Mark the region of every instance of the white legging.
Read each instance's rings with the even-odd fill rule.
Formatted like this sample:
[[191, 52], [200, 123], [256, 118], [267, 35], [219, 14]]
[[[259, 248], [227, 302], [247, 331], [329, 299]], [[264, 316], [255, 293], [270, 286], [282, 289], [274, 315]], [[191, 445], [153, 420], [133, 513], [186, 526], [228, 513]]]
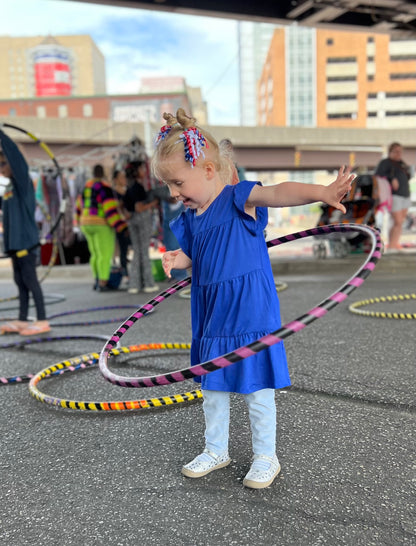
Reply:
[[[249, 411], [249, 416], [252, 435], [252, 447], [254, 455], [266, 455], [272, 457], [276, 452], [276, 414], [275, 389], [263, 389], [252, 393], [243, 395]], [[205, 434], [206, 448], [218, 455], [228, 451], [230, 412], [230, 392], [203, 390], [203, 406], [205, 418]]]

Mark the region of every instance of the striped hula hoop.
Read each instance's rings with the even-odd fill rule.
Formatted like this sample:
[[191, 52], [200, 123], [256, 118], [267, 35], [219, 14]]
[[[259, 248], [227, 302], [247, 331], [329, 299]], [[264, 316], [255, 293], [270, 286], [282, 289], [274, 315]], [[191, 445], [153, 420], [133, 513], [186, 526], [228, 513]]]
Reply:
[[[98, 340], [105, 341], [108, 337], [100, 334], [85, 334], [81, 335], [57, 336], [33, 338], [0, 344], [0, 349], [11, 348], [15, 348], [22, 349], [29, 345], [40, 344], [47, 342], [74, 340]], [[8, 377], [4, 376], [0, 377], [0, 386], [24, 383], [30, 381], [36, 374], [21, 374]]]
[[395, 312], [375, 311], [363, 310], [357, 308], [364, 306], [379, 303], [393, 303], [414, 300], [416, 300], [416, 294], [395, 295], [377, 297], [355, 302], [349, 306], [349, 309], [352, 313], [363, 316], [367, 316], [375, 318], [381, 318], [394, 319], [409, 320], [416, 319], [416, 313], [402, 312]]
[[[124, 411], [155, 408], [176, 405], [182, 403], [196, 401], [203, 398], [201, 390], [197, 390], [183, 393], [160, 397], [138, 400], [100, 401], [88, 401], [64, 399], [47, 395], [41, 392], [37, 387], [41, 380], [68, 372], [72, 372], [92, 367], [97, 364], [99, 357], [99, 353], [91, 353], [83, 355], [77, 356], [53, 365], [39, 372], [30, 380], [29, 387], [30, 394], [39, 401], [54, 406], [75, 410], [100, 412], [113, 411]], [[190, 350], [190, 343], [152, 343], [148, 344], [133, 345], [126, 347], [121, 347], [111, 350], [112, 356], [116, 356], [150, 350], [168, 349], [173, 350]]]
[[312, 236], [325, 235], [331, 233], [360, 232], [370, 237], [372, 244], [371, 250], [363, 264], [350, 279], [345, 282], [340, 288], [326, 299], [303, 315], [273, 332], [245, 346], [239, 348], [234, 351], [197, 365], [169, 373], [145, 377], [128, 377], [116, 375], [108, 368], [108, 360], [111, 351], [134, 323], [169, 297], [191, 283], [191, 278], [179, 281], [140, 308], [126, 320], [110, 338], [102, 350], [99, 359], [99, 368], [105, 379], [114, 384], [124, 387], [140, 388], [167, 385], [204, 375], [216, 370], [224, 368], [255, 354], [277, 343], [301, 330], [324, 315], [347, 298], [349, 294], [362, 285], [365, 280], [372, 272], [381, 256], [381, 239], [379, 233], [368, 225], [350, 224], [336, 224], [318, 227], [277, 238], [267, 243], [269, 247]]

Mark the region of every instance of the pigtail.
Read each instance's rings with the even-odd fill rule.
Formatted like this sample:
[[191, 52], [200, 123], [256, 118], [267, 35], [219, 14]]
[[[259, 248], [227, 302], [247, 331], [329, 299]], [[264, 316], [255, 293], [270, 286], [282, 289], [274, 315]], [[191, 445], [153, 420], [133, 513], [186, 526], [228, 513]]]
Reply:
[[167, 123], [167, 125], [171, 127], [177, 124], [178, 123], [177, 118], [174, 117], [171, 113], [167, 113], [165, 112], [162, 117], [164, 118]]
[[196, 126], [196, 119], [192, 117], [188, 116], [182, 108], [177, 109], [177, 115], [176, 117], [177, 121], [181, 126], [184, 130], [197, 127]]
[[208, 142], [197, 127], [195, 118], [190, 117], [186, 115], [184, 110], [181, 107], [177, 112], [177, 119], [184, 131], [179, 136], [179, 138], [184, 144], [185, 161], [187, 161], [194, 167], [199, 156], [206, 157], [203, 148], [208, 148]]
[[161, 141], [165, 139], [171, 131], [172, 127], [178, 123], [176, 118], [175, 118], [172, 114], [164, 112], [163, 117], [167, 123], [165, 124], [167, 125], [162, 126], [155, 140], [155, 146], [157, 147]]
[[157, 178], [164, 179], [165, 172], [162, 166], [166, 158], [180, 150], [181, 146], [184, 152], [185, 161], [194, 167], [198, 159], [206, 157], [205, 150], [211, 147], [211, 159], [216, 162], [217, 168], [221, 168], [219, 156], [218, 145], [215, 139], [206, 131], [202, 134], [201, 129], [197, 126], [195, 118], [188, 116], [182, 108], [178, 108], [175, 118], [173, 114], [164, 112], [162, 116], [166, 123], [160, 130], [155, 140], [155, 149], [152, 160], [152, 173]]

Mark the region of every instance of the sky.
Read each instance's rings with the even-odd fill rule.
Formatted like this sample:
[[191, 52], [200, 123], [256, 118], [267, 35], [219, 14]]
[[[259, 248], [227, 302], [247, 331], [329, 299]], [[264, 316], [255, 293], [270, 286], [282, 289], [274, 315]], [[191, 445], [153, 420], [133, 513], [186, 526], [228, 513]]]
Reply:
[[182, 76], [191, 87], [201, 87], [203, 99], [208, 103], [208, 122], [213, 125], [239, 125], [238, 55], [237, 24], [235, 20], [160, 12], [63, 0], [11, 0], [8, 4], [6, 17], [0, 17], [0, 35], [19, 36], [89, 34], [103, 54], [106, 61], [107, 94], [138, 93], [141, 78], [149, 76]]

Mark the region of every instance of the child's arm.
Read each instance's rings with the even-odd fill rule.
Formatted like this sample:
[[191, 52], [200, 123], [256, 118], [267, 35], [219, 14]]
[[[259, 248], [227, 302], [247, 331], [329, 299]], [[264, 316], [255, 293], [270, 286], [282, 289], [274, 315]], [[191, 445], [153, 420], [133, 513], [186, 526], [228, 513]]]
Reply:
[[295, 182], [284, 182], [273, 186], [263, 187], [258, 185], [254, 186], [246, 203], [248, 209], [255, 207], [284, 207], [297, 206], [321, 201], [340, 210], [345, 213], [346, 209], [340, 202], [345, 196], [351, 188], [351, 183], [356, 175], [350, 173], [351, 168], [340, 167], [336, 180], [327, 186], [301, 183]]
[[[33, 188], [33, 183], [29, 175], [29, 167], [22, 153], [14, 141], [0, 129], [0, 144], [10, 166], [18, 191], [26, 192], [31, 185]], [[0, 124], [1, 127], [4, 124]]]
[[190, 258], [180, 249], [172, 251], [165, 252], [162, 258], [162, 264], [164, 271], [168, 278], [171, 278], [171, 269], [187, 269], [192, 266], [192, 262]]

